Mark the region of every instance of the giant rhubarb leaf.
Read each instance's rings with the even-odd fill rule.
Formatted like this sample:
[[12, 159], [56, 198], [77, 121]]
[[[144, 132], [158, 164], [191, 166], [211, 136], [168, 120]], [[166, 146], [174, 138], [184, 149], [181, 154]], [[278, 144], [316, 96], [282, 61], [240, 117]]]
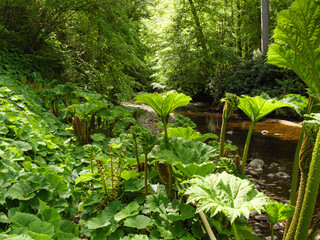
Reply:
[[210, 213], [213, 216], [220, 212], [224, 213], [232, 224], [236, 219], [242, 215], [247, 218], [249, 217], [250, 209], [255, 209], [259, 211], [265, 208], [263, 206], [271, 202], [268, 197], [255, 189], [253, 184], [249, 180], [242, 179], [230, 174], [224, 172], [220, 174], [213, 174], [204, 178], [201, 177], [189, 180], [191, 186], [186, 190], [185, 194], [189, 195], [188, 202], [197, 203], [197, 212], [205, 211]]

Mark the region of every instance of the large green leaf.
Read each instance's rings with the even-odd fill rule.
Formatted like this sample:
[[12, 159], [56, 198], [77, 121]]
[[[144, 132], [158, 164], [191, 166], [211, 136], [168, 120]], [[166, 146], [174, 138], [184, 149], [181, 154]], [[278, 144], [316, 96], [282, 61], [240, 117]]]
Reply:
[[185, 127], [169, 128], [168, 131], [168, 137], [174, 137], [181, 138], [184, 140], [196, 140], [201, 138], [201, 134], [197, 132], [192, 128], [188, 126], [189, 127]]
[[130, 203], [123, 209], [114, 216], [114, 219], [119, 222], [120, 221], [126, 218], [139, 214], [140, 207], [138, 203], [134, 201]]
[[120, 206], [120, 203], [117, 201], [113, 201], [112, 203], [108, 204], [106, 208], [103, 210], [101, 214], [96, 217], [91, 219], [89, 223], [86, 224], [86, 226], [90, 229], [96, 229], [106, 227], [111, 225], [115, 223], [114, 216], [118, 210]]
[[277, 27], [275, 28], [273, 37], [276, 42], [269, 47], [268, 58], [268, 62], [272, 64], [292, 70], [301, 78], [317, 97], [320, 100], [320, 27], [319, 23], [320, 13], [320, 5], [319, 1], [313, 0], [296, 0], [289, 9], [281, 12], [278, 15]]
[[138, 215], [136, 216], [130, 217], [125, 220], [124, 222], [124, 226], [140, 229], [143, 229], [149, 226], [153, 225], [153, 223], [151, 219], [150, 218], [143, 215]]
[[170, 113], [177, 108], [183, 106], [188, 105], [191, 100], [191, 98], [181, 93], [180, 94], [176, 92], [168, 92], [163, 96], [157, 93], [147, 94], [140, 95], [135, 98], [136, 102], [143, 103], [148, 105], [154, 109], [154, 110], [162, 120], [166, 123]]
[[292, 105], [278, 101], [274, 99], [270, 99], [268, 96], [264, 95], [265, 96], [257, 96], [253, 97], [245, 96], [239, 98], [239, 103], [238, 107], [249, 117], [252, 122], [256, 122], [267, 115], [276, 110], [283, 107], [292, 107]]
[[34, 221], [29, 224], [29, 230], [35, 233], [47, 235], [51, 237], [54, 235], [54, 227], [51, 223], [40, 221]]
[[197, 212], [206, 211], [210, 212], [213, 216], [222, 211], [230, 221], [232, 223], [234, 220], [242, 215], [247, 218], [249, 217], [250, 209], [255, 209], [258, 211], [264, 209], [264, 205], [269, 204], [270, 202], [269, 198], [255, 189], [253, 184], [247, 180], [239, 178], [233, 175], [224, 172], [220, 174], [213, 174], [204, 178], [201, 177], [189, 180], [191, 186], [186, 190], [185, 194], [189, 195], [188, 202], [197, 203]]
[[11, 199], [26, 200], [33, 199], [31, 198], [35, 197], [34, 188], [33, 190], [29, 182], [19, 182], [12, 185], [5, 194], [5, 196], [11, 198]]
[[195, 175], [204, 175], [213, 171], [214, 167], [211, 160], [218, 155], [218, 150], [201, 142], [190, 140], [187, 141], [178, 139], [172, 139], [170, 142], [170, 147], [168, 148], [165, 146], [159, 151], [155, 153], [158, 157], [157, 161], [168, 163], [174, 165], [188, 177], [191, 177]]
[[290, 104], [300, 116], [302, 116], [307, 112], [308, 100], [307, 98], [298, 94], [289, 94], [279, 101]]
[[294, 212], [295, 207], [291, 205], [285, 204], [278, 202], [274, 202], [265, 206], [265, 209], [270, 221], [272, 225], [276, 223], [287, 219], [292, 217]]
[[148, 195], [146, 200], [145, 207], [147, 211], [157, 212], [161, 214], [166, 214], [166, 210], [168, 205], [170, 201], [169, 199], [165, 197], [161, 194], [156, 194], [152, 195]]
[[13, 225], [16, 227], [26, 227], [30, 225], [30, 223], [37, 221], [40, 221], [40, 219], [36, 216], [32, 214], [26, 213], [24, 213], [18, 212], [14, 214], [11, 220]]

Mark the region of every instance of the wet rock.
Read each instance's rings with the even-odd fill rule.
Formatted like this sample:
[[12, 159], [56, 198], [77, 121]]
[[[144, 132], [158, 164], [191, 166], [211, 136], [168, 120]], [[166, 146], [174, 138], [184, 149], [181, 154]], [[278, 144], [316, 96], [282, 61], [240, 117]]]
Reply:
[[267, 216], [260, 214], [261, 215], [256, 215], [255, 218], [256, 220], [261, 221], [268, 221], [268, 220]]
[[271, 184], [266, 184], [267, 187], [276, 187], [276, 184], [274, 183], [269, 183]]
[[260, 175], [258, 172], [251, 170], [249, 171], [250, 175], [255, 176], [256, 176], [256, 177]]
[[232, 141], [228, 139], [226, 142], [229, 144], [232, 144]]
[[260, 173], [263, 172], [263, 168], [259, 167], [254, 170]]
[[[266, 240], [271, 240], [272, 239], [271, 236], [269, 236], [264, 239]], [[277, 240], [278, 239], [277, 236], [274, 236], [274, 240]]]
[[264, 229], [268, 227], [268, 226], [265, 225], [267, 224], [261, 224], [263, 223], [256, 222], [255, 225], [257, 227], [260, 229]]
[[231, 130], [226, 132], [226, 133], [230, 135], [233, 135], [234, 132]]
[[275, 174], [274, 173], [270, 173], [266, 175], [268, 176], [267, 177], [271, 178], [275, 178]]
[[263, 167], [265, 164], [263, 160], [259, 159], [253, 159], [249, 164], [249, 166], [253, 168], [253, 169], [262, 168], [263, 168]]
[[280, 179], [290, 180], [291, 178], [289, 175], [284, 172], [279, 172], [275, 174], [276, 177]]
[[257, 216], [258, 214], [258, 213], [255, 209], [251, 209], [250, 211], [250, 215], [253, 217]]
[[275, 162], [274, 162], [270, 164], [269, 168], [274, 168], [278, 166], [279, 164]]
[[278, 224], [274, 224], [273, 229], [276, 231], [280, 229], [280, 226]]

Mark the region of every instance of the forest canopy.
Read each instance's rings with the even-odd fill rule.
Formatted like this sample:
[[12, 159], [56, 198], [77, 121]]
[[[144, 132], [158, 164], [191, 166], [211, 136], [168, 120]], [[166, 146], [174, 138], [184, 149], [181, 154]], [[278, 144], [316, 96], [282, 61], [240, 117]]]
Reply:
[[[174, 89], [185, 93], [199, 100], [219, 99], [224, 96], [224, 92], [232, 92], [239, 95], [244, 94], [254, 95], [266, 92], [272, 96], [281, 96], [289, 92], [304, 93], [304, 85], [298, 82], [295, 74], [267, 64], [259, 49], [261, 44], [260, 0], [222, 0], [216, 1], [172, 0], [106, 0], [102, 1], [94, 0], [77, 1], [71, 0], [5, 0], [0, 2], [0, 57], [4, 63], [0, 69], [0, 73], [9, 73], [35, 81], [41, 81], [52, 84], [70, 82], [75, 83], [85, 89], [94, 90], [112, 96], [119, 93], [130, 96], [136, 91]], [[272, 32], [275, 27], [276, 16], [278, 12], [289, 7], [293, 0], [270, 0], [270, 28]]]

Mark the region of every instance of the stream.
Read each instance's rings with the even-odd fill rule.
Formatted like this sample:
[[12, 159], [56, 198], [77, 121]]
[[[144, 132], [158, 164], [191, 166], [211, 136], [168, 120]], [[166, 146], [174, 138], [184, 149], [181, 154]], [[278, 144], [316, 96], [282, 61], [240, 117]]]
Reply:
[[[297, 143], [301, 132], [301, 126], [296, 122], [291, 122], [283, 120], [265, 118], [255, 124], [254, 131], [252, 135], [248, 156], [248, 162], [254, 159], [262, 159], [264, 163], [263, 171], [258, 172], [253, 169], [248, 169], [246, 173], [256, 185], [259, 190], [265, 193], [270, 197], [275, 200], [287, 203], [290, 195], [291, 179], [291, 174], [293, 165], [293, 161]], [[213, 133], [219, 136], [221, 125], [221, 113], [217, 113], [208, 105], [191, 104], [186, 107], [180, 108], [174, 114], [180, 114], [191, 119], [197, 125], [196, 130], [202, 133]], [[249, 128], [251, 123], [249, 119], [242, 115], [234, 114], [228, 121], [227, 127], [226, 142], [231, 143], [238, 147], [238, 154], [242, 157], [243, 150]], [[269, 227], [266, 219], [259, 221], [254, 220], [254, 224], [259, 226], [258, 231], [254, 226], [254, 232], [259, 235], [264, 239], [262, 236], [269, 236]], [[280, 223], [276, 230], [276, 235], [281, 238], [281, 234], [284, 224]], [[317, 209], [320, 209], [320, 200], [317, 201]]]

